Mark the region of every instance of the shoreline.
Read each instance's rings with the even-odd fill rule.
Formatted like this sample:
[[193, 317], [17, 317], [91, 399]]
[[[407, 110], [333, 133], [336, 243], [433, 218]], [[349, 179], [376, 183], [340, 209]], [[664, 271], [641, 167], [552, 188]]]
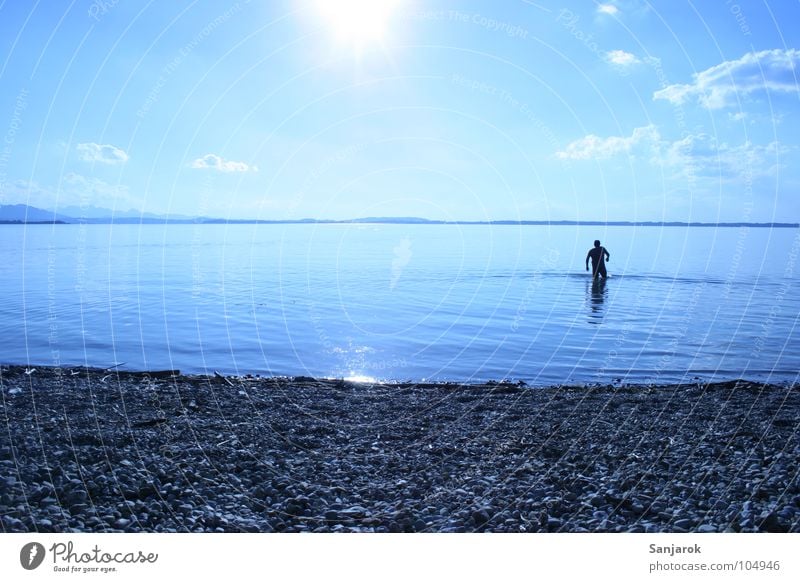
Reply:
[[122, 379], [154, 378], [193, 381], [228, 379], [232, 381], [245, 380], [309, 383], [334, 386], [344, 384], [359, 386], [410, 387], [462, 387], [485, 388], [514, 386], [533, 390], [564, 389], [588, 389], [609, 387], [618, 388], [644, 389], [656, 387], [701, 386], [724, 384], [735, 382], [748, 382], [786, 388], [796, 383], [798, 375], [778, 377], [768, 381], [763, 378], [767, 373], [763, 372], [752, 375], [734, 375], [719, 377], [688, 376], [691, 372], [682, 375], [689, 380], [680, 381], [676, 372], [661, 374], [657, 381], [632, 380], [626, 381], [618, 373], [590, 379], [576, 379], [561, 383], [529, 381], [521, 378], [461, 380], [445, 378], [423, 379], [404, 378], [396, 379], [367, 376], [324, 376], [264, 374], [256, 370], [235, 373], [227, 371], [184, 371], [180, 369], [124, 369], [126, 362], [108, 367], [63, 364], [58, 366], [47, 364], [30, 364], [0, 363], [0, 369], [7, 371], [41, 370], [48, 374], [75, 375], [85, 373], [104, 376], [113, 375]]
[[361, 383], [304, 377], [201, 376], [103, 369], [38, 367], [28, 375], [24, 366], [1, 366], [3, 438], [0, 442], [0, 523], [4, 532], [201, 532], [373, 531], [378, 532], [690, 532], [745, 531], [800, 532], [800, 486], [796, 461], [800, 454], [800, 386], [743, 381], [652, 386], [612, 385], [539, 388], [510, 383]]

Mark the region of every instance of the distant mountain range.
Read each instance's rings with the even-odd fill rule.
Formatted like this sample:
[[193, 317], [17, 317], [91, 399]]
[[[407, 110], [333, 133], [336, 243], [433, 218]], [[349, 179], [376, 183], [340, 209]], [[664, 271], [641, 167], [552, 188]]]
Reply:
[[25, 223], [29, 224], [44, 223], [62, 223], [66, 224], [83, 223], [97, 223], [101, 224], [116, 223], [162, 223], [175, 221], [196, 222], [192, 217], [180, 215], [160, 215], [149, 213], [141, 213], [133, 210], [123, 211], [113, 211], [108, 209], [91, 206], [84, 207], [70, 206], [53, 211], [22, 204], [14, 205], [0, 205], [0, 224], [6, 223]]
[[65, 207], [55, 212], [21, 204], [15, 205], [0, 205], [0, 224], [181, 224], [335, 224], [358, 223], [385, 224], [428, 224], [451, 225], [509, 225], [622, 226], [686, 226], [709, 227], [742, 227], [799, 228], [800, 223], [771, 222], [765, 223], [739, 222], [725, 223], [711, 222], [649, 221], [612, 221], [532, 220], [464, 221], [450, 221], [432, 220], [414, 217], [369, 217], [344, 220], [313, 219], [271, 220], [213, 218], [209, 217], [193, 217], [182, 215], [160, 215], [129, 210], [122, 212], [92, 206], [86, 207]]

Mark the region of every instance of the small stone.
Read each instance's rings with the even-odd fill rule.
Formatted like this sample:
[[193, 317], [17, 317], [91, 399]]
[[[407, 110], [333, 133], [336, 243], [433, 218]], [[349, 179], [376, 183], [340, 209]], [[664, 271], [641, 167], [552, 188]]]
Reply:
[[490, 514], [488, 508], [480, 508], [472, 512], [473, 521], [479, 526], [482, 526], [487, 523], [490, 519]]
[[717, 528], [710, 524], [702, 524], [695, 530], [699, 533], [714, 533], [718, 531]]
[[773, 511], [765, 517], [760, 525], [760, 529], [767, 532], [776, 533], [788, 532], [789, 528], [782, 524], [777, 515]]
[[74, 490], [65, 497], [65, 501], [69, 506], [73, 505], [85, 503], [88, 499], [88, 494], [83, 490]]
[[327, 522], [335, 522], [340, 521], [340, 517], [338, 512], [330, 509], [325, 512], [324, 516]]
[[368, 513], [367, 509], [360, 505], [357, 505], [344, 509], [340, 512], [344, 517], [351, 518], [355, 519], [362, 518]]
[[562, 527], [563, 523], [561, 519], [554, 517], [549, 517], [547, 521], [547, 529], [550, 531], [556, 531]]
[[3, 516], [3, 522], [6, 526], [8, 530], [12, 531], [17, 530], [24, 530], [24, 525], [22, 521], [18, 519], [14, 518], [10, 516]]

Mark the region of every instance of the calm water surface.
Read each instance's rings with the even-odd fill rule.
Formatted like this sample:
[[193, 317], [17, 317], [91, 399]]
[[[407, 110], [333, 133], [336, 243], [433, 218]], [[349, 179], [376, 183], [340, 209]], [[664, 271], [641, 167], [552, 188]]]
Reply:
[[[467, 381], [520, 379], [534, 385], [591, 382], [656, 382], [744, 377], [781, 382], [797, 380], [800, 367], [798, 273], [799, 233], [797, 229], [521, 226], [353, 225], [80, 225], [0, 226], [0, 320], [1, 362], [35, 365], [87, 365], [105, 367], [124, 362], [122, 369], [177, 369], [192, 373], [247, 373], [411, 380], [432, 379]], [[611, 253], [608, 282], [593, 286], [583, 266], [593, 239], [600, 238]]]

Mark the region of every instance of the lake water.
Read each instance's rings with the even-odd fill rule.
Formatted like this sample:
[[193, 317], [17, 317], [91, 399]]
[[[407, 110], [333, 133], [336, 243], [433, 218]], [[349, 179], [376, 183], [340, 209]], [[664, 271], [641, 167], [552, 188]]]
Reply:
[[[176, 368], [184, 372], [368, 378], [383, 380], [522, 380], [532, 385], [623, 381], [630, 383], [746, 378], [780, 382], [797, 381], [800, 368], [800, 301], [798, 287], [800, 233], [797, 229], [435, 225], [37, 225], [0, 227], [0, 320], [1, 362], [34, 365], [85, 365], [137, 370]], [[593, 239], [600, 238], [611, 253], [608, 282], [593, 286], [583, 264]]]

